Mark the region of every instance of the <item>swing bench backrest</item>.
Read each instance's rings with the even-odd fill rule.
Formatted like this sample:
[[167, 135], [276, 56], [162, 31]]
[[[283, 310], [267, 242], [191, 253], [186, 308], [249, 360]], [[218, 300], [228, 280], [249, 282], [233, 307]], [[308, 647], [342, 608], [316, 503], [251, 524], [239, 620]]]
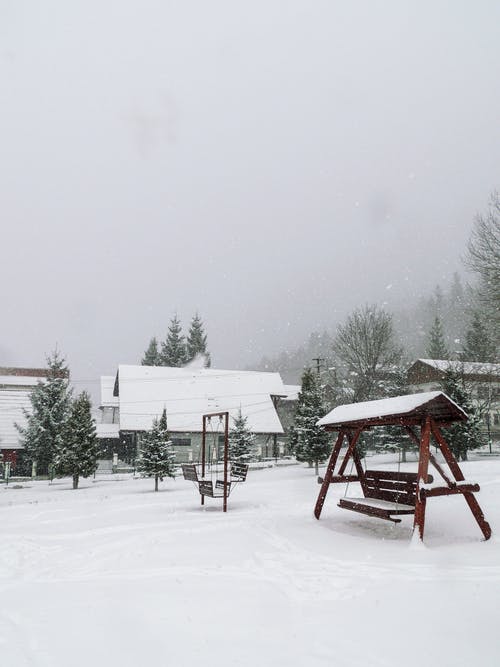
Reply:
[[[417, 473], [407, 472], [399, 472], [375, 470], [366, 470], [364, 476], [364, 494], [366, 498], [372, 498], [400, 504], [415, 506], [416, 502]], [[433, 481], [432, 476], [428, 474], [428, 483]]]
[[197, 472], [195, 464], [182, 464], [181, 467], [182, 467], [183, 475], [184, 479], [190, 481], [197, 483], [199, 481]]
[[247, 476], [249, 465], [238, 462], [231, 463], [230, 476], [233, 481], [241, 482], [245, 482]]

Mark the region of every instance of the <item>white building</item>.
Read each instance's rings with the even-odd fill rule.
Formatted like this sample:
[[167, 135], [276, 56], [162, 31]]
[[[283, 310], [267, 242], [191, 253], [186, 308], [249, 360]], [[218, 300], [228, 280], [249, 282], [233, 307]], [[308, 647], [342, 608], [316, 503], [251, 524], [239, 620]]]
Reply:
[[[256, 436], [257, 455], [263, 458], [282, 455], [285, 451], [284, 430], [277, 409], [278, 403], [290, 394], [290, 388], [285, 388], [279, 373], [252, 371], [241, 371], [206, 368], [182, 368], [120, 365], [116, 377], [106, 376], [101, 379], [101, 402], [102, 422], [98, 427], [98, 433], [108, 454], [110, 448], [126, 461], [132, 461], [140, 444], [141, 433], [151, 429], [153, 419], [159, 417], [166, 408], [168, 425], [179, 462], [197, 460], [200, 447], [203, 415], [216, 412], [230, 412], [230, 423], [240, 410], [247, 419], [248, 426]], [[213, 420], [213, 439], [216, 447], [222, 437], [217, 420]]]

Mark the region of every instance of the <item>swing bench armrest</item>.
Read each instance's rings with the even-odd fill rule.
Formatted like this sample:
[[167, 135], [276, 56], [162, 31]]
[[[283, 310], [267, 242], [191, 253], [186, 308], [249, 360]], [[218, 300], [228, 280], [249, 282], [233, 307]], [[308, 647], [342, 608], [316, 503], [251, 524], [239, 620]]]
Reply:
[[476, 483], [463, 481], [461, 482], [454, 483], [450, 486], [426, 488], [426, 487], [420, 489], [420, 498], [423, 500], [430, 497], [461, 494], [474, 493], [480, 491], [480, 486]]
[[[356, 475], [333, 475], [328, 483], [345, 483], [359, 481], [359, 477]], [[318, 484], [323, 484], [325, 478], [318, 476], [317, 480]]]

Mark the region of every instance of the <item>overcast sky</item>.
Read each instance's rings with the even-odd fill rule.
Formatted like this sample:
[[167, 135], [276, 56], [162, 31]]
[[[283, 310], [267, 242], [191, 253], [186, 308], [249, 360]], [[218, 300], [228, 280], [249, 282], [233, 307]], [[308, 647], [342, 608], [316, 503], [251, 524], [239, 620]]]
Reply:
[[43, 365], [45, 354], [59, 344], [80, 387], [115, 369], [117, 364], [138, 362], [152, 334], [162, 338], [175, 312], [186, 326], [196, 310], [205, 321], [214, 367], [243, 367], [284, 345], [296, 345], [313, 330], [331, 325], [363, 302], [405, 300], [448, 280], [459, 264], [475, 213], [485, 208], [491, 191], [500, 185], [500, 3], [495, 0], [433, 2], [300, 0], [178, 0], [0, 0], [0, 100], [1, 304], [0, 365]]

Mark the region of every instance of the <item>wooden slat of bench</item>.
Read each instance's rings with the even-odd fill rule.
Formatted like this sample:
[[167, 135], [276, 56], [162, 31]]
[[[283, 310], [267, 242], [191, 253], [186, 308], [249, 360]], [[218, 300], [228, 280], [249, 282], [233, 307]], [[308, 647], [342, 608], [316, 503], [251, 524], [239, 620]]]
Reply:
[[376, 470], [367, 469], [364, 474], [371, 477], [389, 480], [393, 480], [402, 481], [400, 480], [412, 481], [416, 483], [417, 479], [417, 474], [412, 472], [404, 472]]
[[363, 501], [365, 499], [359, 499], [359, 502], [346, 499], [340, 499], [338, 505], [341, 508], [353, 511], [370, 516], [387, 520], [397, 523], [401, 522], [402, 519], [394, 518], [390, 515], [397, 514], [407, 514], [412, 513], [411, 510], [394, 512], [383, 508], [365, 504]]

